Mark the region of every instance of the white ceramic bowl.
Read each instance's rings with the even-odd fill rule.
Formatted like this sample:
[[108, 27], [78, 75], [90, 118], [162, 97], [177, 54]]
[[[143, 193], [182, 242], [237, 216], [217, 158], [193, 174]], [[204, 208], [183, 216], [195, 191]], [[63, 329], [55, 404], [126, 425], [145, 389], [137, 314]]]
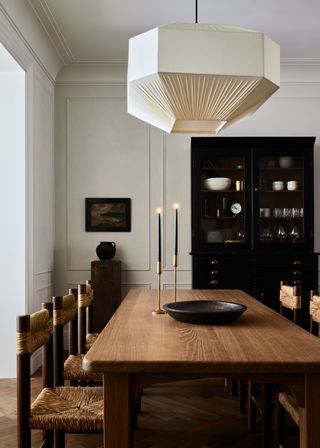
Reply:
[[284, 182], [282, 181], [275, 181], [273, 182], [272, 183], [272, 190], [276, 191], [280, 191], [283, 190], [284, 186]]
[[293, 166], [293, 158], [288, 156], [283, 156], [285, 157], [280, 157], [279, 162], [279, 166], [282, 168], [289, 168]]
[[204, 183], [204, 187], [209, 190], [216, 191], [228, 190], [230, 188], [231, 184], [231, 178], [220, 177], [217, 177], [213, 178], [209, 178], [205, 179]]
[[287, 190], [292, 191], [297, 190], [298, 188], [298, 182], [296, 181], [288, 181], [287, 184]]

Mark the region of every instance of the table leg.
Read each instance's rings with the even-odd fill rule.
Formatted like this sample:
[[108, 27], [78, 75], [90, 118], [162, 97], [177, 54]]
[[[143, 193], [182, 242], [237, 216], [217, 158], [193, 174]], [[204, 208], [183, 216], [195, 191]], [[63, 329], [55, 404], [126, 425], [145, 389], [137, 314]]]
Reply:
[[300, 408], [300, 448], [320, 448], [320, 433], [318, 429], [320, 418], [320, 379], [319, 375], [307, 374], [305, 377], [305, 408]]
[[130, 448], [132, 435], [131, 426], [130, 395], [130, 378], [128, 374], [109, 373], [104, 375], [104, 448]]

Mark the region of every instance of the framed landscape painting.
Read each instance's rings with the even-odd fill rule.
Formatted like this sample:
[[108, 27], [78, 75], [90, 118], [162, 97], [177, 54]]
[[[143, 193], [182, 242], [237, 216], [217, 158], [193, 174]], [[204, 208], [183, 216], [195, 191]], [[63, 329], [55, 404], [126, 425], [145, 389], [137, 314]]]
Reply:
[[86, 231], [96, 232], [100, 231], [107, 232], [126, 232], [131, 231], [131, 198], [85, 198], [86, 220]]

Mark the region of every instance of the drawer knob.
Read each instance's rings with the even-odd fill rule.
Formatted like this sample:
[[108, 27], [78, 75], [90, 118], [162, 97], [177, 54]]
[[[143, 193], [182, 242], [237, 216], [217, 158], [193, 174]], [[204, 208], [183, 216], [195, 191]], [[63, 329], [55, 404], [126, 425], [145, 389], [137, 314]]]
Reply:
[[293, 270], [293, 275], [298, 275], [296, 276], [301, 275], [301, 271], [297, 270], [295, 270], [294, 272]]
[[218, 280], [214, 280], [216, 279], [212, 280], [211, 279], [210, 284], [214, 285], [218, 284]]
[[299, 260], [293, 260], [293, 265], [301, 265], [301, 261]]
[[212, 270], [211, 269], [210, 274], [214, 275], [216, 275], [220, 272], [219, 271], [215, 269], [216, 270]]
[[219, 260], [215, 259], [213, 259], [209, 262], [213, 265], [215, 265], [219, 264]]

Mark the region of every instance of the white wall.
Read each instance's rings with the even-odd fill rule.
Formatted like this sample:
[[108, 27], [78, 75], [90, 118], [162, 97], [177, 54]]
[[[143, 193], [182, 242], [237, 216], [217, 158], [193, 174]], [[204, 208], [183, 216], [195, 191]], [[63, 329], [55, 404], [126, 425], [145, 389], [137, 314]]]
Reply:
[[[53, 148], [54, 108], [54, 82], [56, 74], [62, 65], [47, 36], [42, 30], [29, 5], [25, 0], [0, 1], [0, 41], [14, 57], [25, 71], [26, 75], [26, 105], [25, 162], [25, 198], [26, 208], [24, 216], [26, 247], [26, 291], [25, 302], [19, 310], [20, 313], [28, 313], [39, 309], [43, 301], [51, 300], [53, 290], [52, 281], [54, 242], [54, 171]], [[13, 181], [16, 177], [15, 170], [8, 170], [2, 165], [3, 172], [7, 173]], [[16, 282], [15, 271], [10, 269], [10, 286]], [[5, 190], [9, 199], [15, 186], [11, 183]], [[8, 316], [8, 326], [15, 331], [15, 320]], [[39, 367], [40, 359], [37, 354], [34, 360], [34, 368]], [[11, 307], [9, 295], [5, 306]], [[1, 145], [1, 152], [5, 150]]]
[[[90, 278], [90, 262], [96, 258], [95, 249], [100, 241], [115, 241], [117, 245], [116, 259], [122, 260], [122, 287], [123, 295], [130, 288], [156, 288], [156, 208], [160, 206], [164, 211], [164, 269], [162, 280], [164, 288], [172, 286], [173, 205], [176, 201], [181, 205], [178, 284], [180, 288], [191, 288], [191, 258], [189, 254], [191, 247], [190, 160], [190, 136], [168, 135], [126, 114], [126, 66], [82, 66], [67, 66], [57, 77], [56, 100], [56, 232], [55, 285], [57, 293], [62, 293], [69, 287]], [[261, 136], [320, 135], [320, 69], [313, 65], [282, 65], [282, 85], [280, 91], [263, 106], [255, 115], [223, 132], [220, 136]], [[85, 233], [85, 197], [130, 197], [132, 201], [132, 233]], [[316, 194], [316, 249], [320, 251], [319, 214], [319, 175], [320, 165], [319, 147], [315, 154]]]
[[[3, 345], [1, 353], [2, 361], [0, 365], [0, 377], [9, 377], [15, 375], [15, 325], [15, 315], [24, 313], [25, 307], [25, 295], [26, 291], [25, 282], [25, 74], [16, 63], [15, 72], [3, 72], [0, 63], [0, 146], [1, 150], [0, 157], [1, 168], [0, 185], [0, 199], [1, 203], [0, 220], [0, 245], [1, 249], [0, 264], [0, 278], [5, 313], [0, 314], [0, 339], [7, 342]], [[13, 59], [7, 53], [8, 60]]]

